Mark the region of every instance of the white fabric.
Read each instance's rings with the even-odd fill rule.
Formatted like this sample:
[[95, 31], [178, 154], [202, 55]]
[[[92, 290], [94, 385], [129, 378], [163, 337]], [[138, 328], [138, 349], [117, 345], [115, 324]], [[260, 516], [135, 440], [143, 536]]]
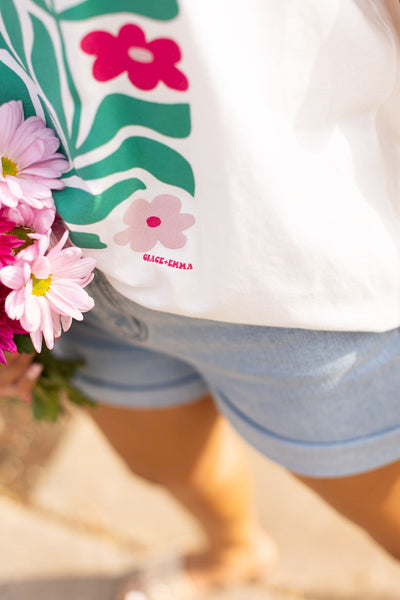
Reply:
[[[147, 186], [114, 208], [102, 222], [71, 226], [76, 231], [97, 233], [108, 248], [84, 250], [98, 260], [98, 265], [118, 291], [134, 301], [154, 309], [201, 318], [250, 324], [332, 330], [386, 330], [400, 325], [400, 93], [398, 73], [399, 55], [400, 9], [395, 0], [179, 0], [180, 13], [172, 20], [162, 21], [135, 14], [119, 13], [61, 25], [77, 87], [84, 104], [80, 135], [83, 140], [103, 95], [119, 91], [150, 102], [190, 104], [191, 134], [179, 140], [141, 126], [124, 128], [105, 146], [75, 160], [78, 168], [99, 159], [130, 135], [142, 135], [173, 148], [191, 164], [195, 180], [195, 195], [168, 184], [142, 169], [132, 169], [131, 176], [140, 178]], [[82, 52], [78, 42], [93, 29], [116, 34], [125, 23], [135, 23], [145, 31], [147, 39], [171, 38], [179, 44], [183, 59], [176, 65], [189, 80], [189, 89], [179, 92], [161, 83], [149, 91], [134, 88], [125, 73], [104, 83], [91, 78], [94, 56]], [[129, 244], [117, 245], [113, 236], [127, 229], [123, 216], [137, 197], [149, 201], [160, 195], [174, 195], [182, 201], [182, 213], [193, 215], [196, 223], [183, 231], [188, 240], [182, 248], [170, 249], [159, 242], [148, 252], [133, 251]], [[83, 183], [94, 194], [123, 179], [121, 173]], [[186, 264], [186, 269], [173, 266], [175, 260]], [[70, 185], [83, 186], [82, 181], [70, 180]]]

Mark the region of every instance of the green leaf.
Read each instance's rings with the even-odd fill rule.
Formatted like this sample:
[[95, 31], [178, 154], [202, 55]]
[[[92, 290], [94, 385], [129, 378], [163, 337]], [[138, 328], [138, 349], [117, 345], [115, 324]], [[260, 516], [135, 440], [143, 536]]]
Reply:
[[27, 334], [15, 334], [13, 340], [14, 338], [15, 345], [16, 343], [18, 353], [20, 353], [35, 354], [35, 350], [29, 335]]
[[44, 366], [43, 374], [43, 378], [48, 378], [48, 380], [52, 382], [54, 381], [58, 382], [73, 377], [77, 369], [83, 365], [82, 360], [61, 360], [57, 358], [45, 347], [36, 357], [37, 362], [39, 362]]
[[84, 180], [96, 179], [113, 173], [127, 170], [135, 167], [144, 169], [152, 174], [159, 180], [165, 183], [182, 188], [194, 195], [195, 184], [193, 172], [189, 162], [176, 151], [157, 141], [142, 137], [130, 137], [124, 141], [114, 153], [99, 162], [77, 169], [79, 176]]
[[68, 187], [53, 194], [58, 214], [68, 223], [84, 225], [97, 222], [104, 219], [116, 206], [128, 198], [135, 192], [141, 189], [145, 189], [143, 182], [136, 178], [132, 178], [117, 183], [101, 194], [94, 195], [84, 190], [77, 188]]
[[178, 13], [178, 6], [176, 0], [87, 0], [77, 5], [58, 13], [60, 18], [66, 20], [80, 20], [87, 19], [91, 17], [122, 12], [129, 13], [135, 13], [159, 20], [168, 20], [174, 18]]
[[34, 418], [37, 420], [48, 420], [52, 422], [56, 422], [63, 409], [59, 399], [59, 394], [58, 390], [46, 390], [39, 384], [37, 384], [34, 389], [32, 395], [33, 400], [32, 405]]
[[188, 104], [164, 104], [145, 101], [130, 97], [123, 94], [112, 94], [105, 97], [98, 109], [88, 137], [79, 148], [79, 153], [85, 153], [104, 144], [114, 137], [116, 133], [122, 128], [129, 125], [138, 125], [150, 128], [164, 135], [177, 138], [183, 138], [188, 136], [191, 130], [190, 109]]
[[80, 406], [87, 405], [94, 407], [97, 406], [97, 403], [87, 397], [81, 392], [76, 388], [69, 384], [67, 384], [65, 388], [68, 399], [75, 404]]
[[85, 405], [96, 406], [95, 402], [84, 395], [71, 384], [70, 380], [75, 374], [77, 369], [83, 365], [82, 361], [76, 360], [61, 360], [57, 358], [46, 348], [45, 348], [33, 359], [43, 365], [43, 370], [41, 375], [33, 390], [32, 396], [33, 400], [32, 407], [34, 417], [38, 420], [45, 419], [55, 422], [59, 416], [63, 411], [63, 406], [61, 400], [66, 395], [71, 402], [80, 405]]
[[14, 4], [13, 0], [7, 0], [7, 2], [3, 2], [0, 10], [0, 14], [3, 20], [6, 29], [9, 35], [15, 50], [17, 54], [26, 67], [26, 58], [24, 49], [22, 32], [19, 17]]
[[54, 108], [64, 132], [67, 136], [67, 128], [63, 105], [62, 101], [60, 80], [54, 47], [50, 36], [47, 30], [41, 21], [31, 14], [34, 36], [34, 40], [31, 58], [35, 74], [40, 85], [49, 102]]

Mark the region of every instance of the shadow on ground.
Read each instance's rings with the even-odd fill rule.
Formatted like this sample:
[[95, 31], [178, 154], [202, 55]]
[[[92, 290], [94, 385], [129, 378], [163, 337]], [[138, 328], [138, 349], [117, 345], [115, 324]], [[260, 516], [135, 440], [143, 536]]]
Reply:
[[[383, 594], [378, 592], [370, 593], [364, 591], [359, 594], [344, 595], [340, 594], [334, 594], [330, 595], [329, 593], [317, 594], [314, 593], [310, 595], [305, 594], [304, 596], [305, 600], [398, 600], [398, 595], [394, 596], [393, 594]], [[284, 596], [282, 600], [286, 600]], [[290, 600], [290, 595], [287, 599]], [[299, 596], [299, 600], [300, 600], [301, 596]]]
[[[77, 597], [81, 600], [113, 600], [124, 578], [120, 576], [116, 577], [93, 576], [81, 577], [65, 577], [41, 579], [30, 579], [22, 581], [14, 580], [0, 584], [0, 596], [1, 600], [55, 600], [70, 600]], [[307, 595], [307, 593], [299, 594], [286, 590], [254, 585], [235, 589], [210, 595], [209, 600], [317, 600], [398, 600], [398, 596], [362, 593], [362, 597], [353, 595], [349, 596], [337, 595]]]
[[121, 580], [120, 577], [116, 578], [96, 576], [78, 577], [37, 579], [33, 579], [21, 581], [16, 580], [0, 584], [0, 596], [1, 600], [47, 600], [70, 600], [73, 598], [78, 598], [82, 600], [112, 600], [115, 593]]

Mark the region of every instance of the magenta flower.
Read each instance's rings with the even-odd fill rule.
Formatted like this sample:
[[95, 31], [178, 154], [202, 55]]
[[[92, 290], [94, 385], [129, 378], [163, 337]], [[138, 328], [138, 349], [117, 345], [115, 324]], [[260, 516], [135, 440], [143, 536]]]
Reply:
[[14, 227], [15, 223], [7, 219], [0, 215], [0, 268], [9, 265], [15, 261], [14, 250], [21, 245], [21, 242], [16, 236], [9, 233]]
[[58, 179], [68, 168], [68, 162], [62, 154], [56, 152], [59, 146], [59, 140], [39, 117], [34, 116], [24, 120], [22, 101], [10, 101], [0, 106], [0, 206], [16, 207], [18, 203], [22, 202], [37, 208], [52, 207], [53, 203], [50, 189], [62, 189], [65, 185]]
[[80, 249], [76, 247], [63, 248], [68, 236], [66, 231], [59, 242], [49, 250], [49, 238], [43, 237], [38, 241], [40, 252], [38, 258], [32, 263], [23, 259], [23, 253], [17, 255], [15, 263], [2, 269], [0, 273], [0, 281], [11, 290], [5, 301], [5, 310], [9, 317], [20, 321], [21, 325], [30, 335], [37, 353], [41, 351], [43, 336], [49, 350], [53, 347], [55, 338], [59, 337], [62, 328], [65, 332], [70, 326], [73, 318], [79, 320], [84, 319], [82, 314], [95, 306], [93, 300], [83, 288], [92, 280], [96, 260], [89, 258], [82, 258]]
[[6, 364], [6, 360], [4, 352], [16, 352], [17, 350], [16, 346], [13, 340], [14, 335], [14, 331], [10, 324], [10, 320], [4, 311], [0, 307], [0, 363]]
[[17, 350], [16, 346], [13, 340], [14, 333], [13, 329], [9, 326], [8, 322], [9, 320], [7, 316], [4, 312], [0, 310], [0, 363], [7, 364], [4, 352], [16, 352]]
[[0, 220], [2, 216], [11, 220], [15, 223], [14, 233], [20, 241], [20, 251], [24, 251], [24, 260], [33, 261], [39, 255], [39, 246], [36, 242], [43, 236], [48, 238], [53, 229], [54, 222], [56, 214], [55, 208], [48, 208], [36, 209], [25, 204], [20, 204], [15, 208], [3, 207], [0, 211]]
[[170, 249], [182, 248], [186, 243], [187, 239], [182, 231], [191, 227], [195, 222], [194, 216], [186, 213], [181, 214], [181, 200], [173, 195], [159, 195], [150, 202], [143, 199], [136, 199], [130, 206], [124, 216], [124, 223], [128, 225], [128, 229], [118, 233], [114, 237], [114, 241], [121, 246], [129, 243], [133, 251], [144, 252], [151, 250], [157, 242]]
[[17, 348], [13, 340], [15, 334], [27, 333], [20, 327], [18, 322], [10, 319], [7, 315], [4, 308], [4, 301], [10, 290], [0, 284], [0, 363], [6, 364], [6, 360], [3, 352], [16, 352]]
[[181, 53], [178, 45], [171, 39], [157, 39], [150, 42], [146, 42], [144, 31], [138, 26], [131, 23], [122, 27], [116, 37], [106, 31], [94, 31], [85, 36], [81, 42], [81, 47], [84, 52], [96, 56], [93, 68], [94, 78], [98, 81], [107, 81], [116, 77], [126, 71], [132, 84], [141, 90], [153, 90], [160, 81], [170, 88], [181, 91], [187, 90], [189, 85], [186, 76], [175, 66], [181, 59]]

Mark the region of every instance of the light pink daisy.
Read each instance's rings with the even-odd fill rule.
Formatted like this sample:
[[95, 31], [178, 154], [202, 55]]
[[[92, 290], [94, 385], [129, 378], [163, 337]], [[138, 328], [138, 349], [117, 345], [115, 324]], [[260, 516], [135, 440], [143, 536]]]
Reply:
[[62, 154], [56, 152], [59, 146], [59, 141], [52, 130], [47, 128], [43, 120], [35, 115], [24, 120], [23, 106], [21, 101], [10, 101], [0, 106], [0, 206], [16, 207], [19, 202], [23, 202], [37, 208], [54, 206], [50, 189], [62, 189], [65, 185], [58, 179], [68, 168], [68, 162]]
[[132, 250], [138, 252], [146, 252], [150, 250], [159, 242], [165, 247], [171, 249], [178, 249], [185, 246], [188, 238], [182, 232], [195, 224], [195, 217], [188, 213], [181, 213], [182, 203], [179, 198], [168, 194], [156, 196], [151, 202], [141, 198], [134, 200], [128, 208], [123, 219], [128, 228], [114, 235], [114, 241], [119, 245], [125, 245], [129, 243]]
[[42, 237], [38, 242], [40, 249], [39, 257], [32, 263], [24, 260], [23, 253], [17, 255], [15, 263], [2, 269], [0, 273], [0, 281], [11, 290], [5, 301], [5, 309], [8, 316], [19, 321], [24, 329], [29, 332], [34, 346], [37, 352], [41, 351], [42, 335], [49, 350], [54, 346], [54, 340], [61, 335], [61, 330], [67, 331], [73, 319], [83, 320], [83, 313], [94, 307], [94, 301], [83, 288], [92, 280], [96, 261], [91, 258], [82, 258], [81, 248], [73, 247], [63, 248], [69, 235], [66, 231], [59, 242], [49, 250], [49, 239]]

